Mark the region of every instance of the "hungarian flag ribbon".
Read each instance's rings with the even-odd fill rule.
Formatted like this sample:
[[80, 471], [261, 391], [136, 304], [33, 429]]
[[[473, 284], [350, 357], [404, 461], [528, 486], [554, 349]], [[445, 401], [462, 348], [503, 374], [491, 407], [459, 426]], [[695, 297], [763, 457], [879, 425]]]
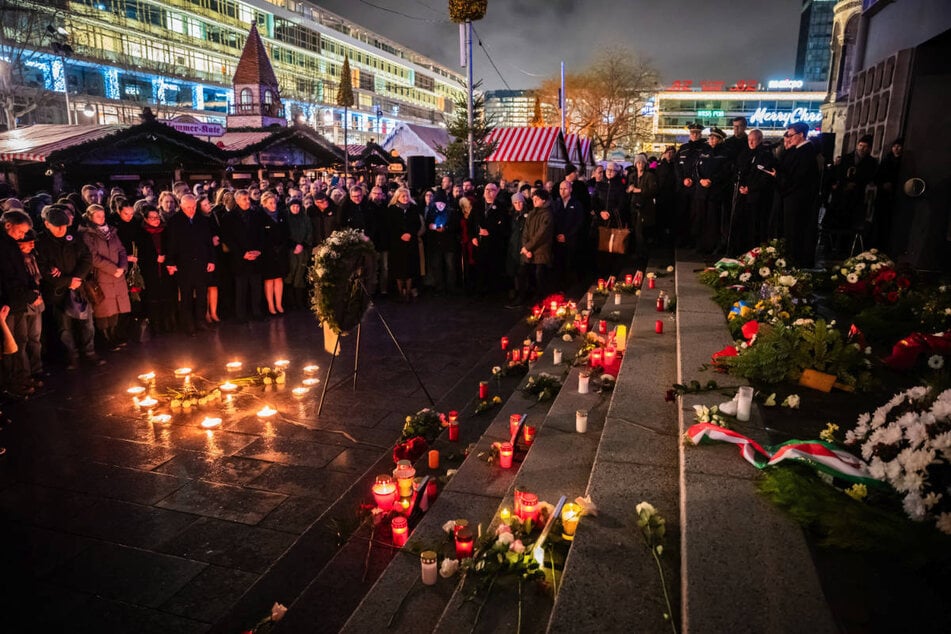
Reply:
[[750, 438], [729, 429], [709, 423], [698, 423], [693, 425], [686, 431], [693, 444], [698, 445], [705, 441], [725, 442], [738, 445], [743, 458], [758, 469], [763, 469], [788, 459], [804, 462], [835, 477], [857, 483], [877, 485], [882, 483], [870, 476], [863, 462], [853, 455], [837, 448], [829, 443], [819, 440], [806, 441], [792, 440], [773, 446], [764, 447]]

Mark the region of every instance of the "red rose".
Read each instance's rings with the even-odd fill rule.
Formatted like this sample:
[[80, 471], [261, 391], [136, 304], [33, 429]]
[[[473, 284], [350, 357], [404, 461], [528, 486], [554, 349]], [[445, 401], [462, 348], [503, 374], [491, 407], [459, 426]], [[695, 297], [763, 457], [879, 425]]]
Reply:
[[897, 292], [893, 291], [886, 294], [888, 295], [886, 296], [888, 303], [896, 303], [898, 300], [899, 296]]
[[758, 321], [752, 320], [745, 323], [742, 327], [742, 333], [745, 339], [750, 340], [758, 333], [759, 325]]

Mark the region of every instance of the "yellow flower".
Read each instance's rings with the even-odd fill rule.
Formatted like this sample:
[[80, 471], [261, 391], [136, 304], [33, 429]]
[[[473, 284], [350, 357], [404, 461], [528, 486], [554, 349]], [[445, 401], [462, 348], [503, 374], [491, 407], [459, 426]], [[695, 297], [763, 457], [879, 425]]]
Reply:
[[783, 319], [789, 319], [790, 317], [789, 313], [785, 311], [781, 311], [779, 314], [779, 316]]
[[832, 443], [835, 442], [835, 433], [840, 429], [839, 426], [833, 423], [829, 422], [826, 427], [819, 435], [822, 440]]
[[752, 312], [752, 308], [751, 310], [748, 306], [743, 306], [740, 313], [741, 317], [745, 317], [749, 316]]
[[500, 404], [502, 401], [501, 397], [497, 395], [492, 398], [492, 402], [495, 404]]
[[866, 498], [868, 493], [866, 485], [862, 484], [853, 484], [852, 486], [845, 490], [845, 493], [854, 499], [858, 501], [862, 501]]

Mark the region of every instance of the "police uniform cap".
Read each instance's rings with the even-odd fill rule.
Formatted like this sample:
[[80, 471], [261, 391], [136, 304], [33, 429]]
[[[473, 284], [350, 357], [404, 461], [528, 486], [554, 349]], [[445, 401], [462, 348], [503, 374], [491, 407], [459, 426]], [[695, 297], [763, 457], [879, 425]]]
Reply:
[[68, 226], [70, 223], [70, 216], [65, 205], [57, 204], [50, 205], [47, 205], [42, 211], [42, 218], [51, 225], [59, 227], [64, 226]]
[[718, 137], [722, 142], [726, 137], [725, 133], [717, 127], [712, 127], [709, 134], [712, 136]]
[[700, 123], [696, 122], [692, 122], [687, 125], [688, 130], [692, 131], [696, 130], [701, 131], [703, 130], [703, 125]]

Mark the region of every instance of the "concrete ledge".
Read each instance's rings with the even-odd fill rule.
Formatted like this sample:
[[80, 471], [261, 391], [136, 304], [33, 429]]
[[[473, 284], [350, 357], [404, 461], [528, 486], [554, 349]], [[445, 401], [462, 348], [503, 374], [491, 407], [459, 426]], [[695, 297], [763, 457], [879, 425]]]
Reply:
[[[681, 582], [682, 632], [720, 633], [801, 632], [805, 626], [812, 632], [833, 632], [837, 631], [822, 591], [805, 539], [798, 526], [756, 493], [754, 482], [759, 473], [739, 456], [734, 446], [681, 447], [680, 478]], [[678, 333], [680, 357], [679, 382], [705, 378], [695, 375], [693, 366], [701, 356], [707, 359], [729, 335], [721, 310], [709, 299], [710, 291], [697, 281], [698, 262], [678, 261], [678, 298], [689, 298], [687, 303], [678, 303]], [[681, 435], [694, 421], [692, 404], [714, 404], [727, 399], [716, 392], [684, 396], [679, 409]], [[755, 413], [749, 427], [740, 432], [758, 439], [766, 439], [759, 417]], [[725, 374], [713, 377], [721, 386], [729, 383]], [[706, 294], [709, 310], [702, 305], [701, 294]]]

